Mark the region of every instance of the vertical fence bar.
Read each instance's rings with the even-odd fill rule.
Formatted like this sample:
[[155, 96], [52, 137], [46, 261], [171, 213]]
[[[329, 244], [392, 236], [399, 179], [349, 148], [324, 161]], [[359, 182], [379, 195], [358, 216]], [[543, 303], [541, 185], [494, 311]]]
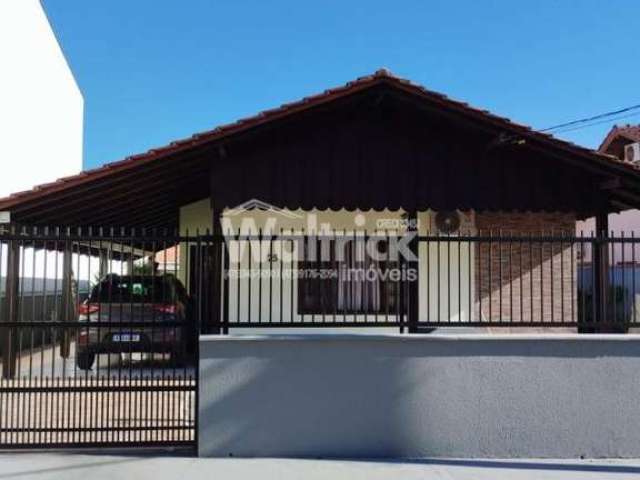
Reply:
[[473, 297], [474, 293], [472, 287], [474, 284], [473, 280], [475, 276], [474, 266], [473, 268], [474, 263], [472, 259], [473, 253], [475, 250], [475, 246], [469, 238], [473, 232], [469, 231], [467, 233], [467, 241], [465, 242], [467, 246], [467, 259], [468, 283], [467, 287], [468, 299], [468, 318], [469, 322], [474, 322], [473, 313], [474, 309], [473, 304]]
[[221, 333], [225, 335], [229, 333], [229, 313], [230, 291], [229, 269], [230, 265], [230, 254], [228, 246], [226, 242], [226, 238], [221, 231], [220, 247], [222, 251], [221, 254], [221, 260], [222, 264], [221, 268], [222, 284], [221, 288], [222, 304], [222, 316], [221, 321], [222, 325], [222, 329]]
[[624, 230], [620, 234], [620, 245], [619, 243], [620, 251], [621, 276], [622, 290], [622, 304], [623, 314], [622, 321], [623, 323], [622, 328], [626, 330], [629, 326], [630, 310], [629, 295], [626, 277], [626, 269], [627, 267], [625, 259], [625, 253], [626, 247]]
[[635, 244], [636, 246], [635, 237], [635, 233], [632, 229], [631, 234], [631, 242], [632, 270], [631, 274], [632, 282], [632, 306], [633, 310], [632, 317], [632, 326], [636, 327], [637, 318], [636, 279], [636, 274], [638, 270], [638, 266], [636, 265]]
[[[12, 323], [16, 323], [19, 319], [20, 257], [20, 250], [18, 241], [14, 239], [7, 241], [7, 273], [5, 291], [5, 298], [6, 306], [3, 313], [3, 322]], [[17, 333], [15, 328], [4, 328], [0, 330], [0, 335], [2, 339], [2, 377], [5, 379], [13, 379], [16, 373], [17, 359], [18, 352], [17, 351], [18, 342], [16, 340]], [[13, 236], [16, 232], [16, 227], [11, 225], [10, 231]]]
[[[420, 252], [418, 240], [419, 229], [418, 220], [418, 211], [410, 211], [408, 214], [408, 225], [407, 232], [411, 237], [409, 244], [410, 251], [415, 256], [416, 260], [409, 263], [408, 267], [415, 270], [415, 278], [407, 273], [408, 291], [409, 302], [408, 309], [408, 333], [417, 333], [420, 313], [419, 285], [420, 259]], [[450, 268], [449, 273], [448, 280], [450, 280]]]
[[514, 323], [513, 308], [513, 289], [514, 285], [513, 272], [513, 231], [509, 231], [508, 254], [508, 264], [509, 292], [509, 321]]
[[[538, 243], [539, 247], [539, 271], [540, 289], [539, 287], [540, 295], [540, 321], [542, 324], [545, 320], [544, 316], [545, 314], [544, 291], [544, 240], [541, 239]], [[539, 236], [543, 237], [545, 232], [541, 231]]]

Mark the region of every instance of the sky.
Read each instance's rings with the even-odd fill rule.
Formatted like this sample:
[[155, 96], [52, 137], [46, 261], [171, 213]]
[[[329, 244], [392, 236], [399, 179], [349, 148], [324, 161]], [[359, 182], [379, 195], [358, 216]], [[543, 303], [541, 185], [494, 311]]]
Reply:
[[[640, 1], [635, 0], [449, 1], [305, 1], [123, 0], [96, 1], [76, 0], [43, 0], [43, 5], [85, 99], [84, 167], [90, 168], [156, 147], [352, 80], [385, 67], [400, 76], [447, 95], [539, 129], [640, 103]], [[613, 121], [565, 133], [558, 136], [585, 146], [597, 148]], [[640, 109], [635, 116], [616, 121], [620, 124], [640, 122]]]

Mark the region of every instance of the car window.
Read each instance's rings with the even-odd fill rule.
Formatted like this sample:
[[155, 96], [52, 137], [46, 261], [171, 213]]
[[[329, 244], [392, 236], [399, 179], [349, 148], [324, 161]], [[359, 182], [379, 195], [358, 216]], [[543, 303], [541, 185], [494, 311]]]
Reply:
[[173, 284], [170, 280], [160, 277], [130, 277], [109, 277], [104, 279], [97, 285], [93, 288], [90, 301], [102, 303], [173, 303], [176, 299], [176, 291]]

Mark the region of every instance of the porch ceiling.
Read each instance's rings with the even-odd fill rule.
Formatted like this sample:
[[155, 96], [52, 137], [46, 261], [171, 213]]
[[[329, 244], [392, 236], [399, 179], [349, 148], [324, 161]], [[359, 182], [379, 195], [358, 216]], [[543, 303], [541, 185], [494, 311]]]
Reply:
[[[456, 207], [455, 203], [448, 200], [438, 205], [420, 194], [421, 166], [416, 164], [411, 169], [393, 159], [385, 163], [384, 175], [367, 177], [368, 169], [352, 170], [340, 185], [340, 179], [309, 168], [309, 163], [290, 164], [301, 173], [297, 177], [277, 176], [261, 170], [248, 171], [245, 162], [252, 149], [266, 138], [284, 141], [273, 127], [303, 125], [306, 119], [352, 102], [363, 112], [360, 98], [367, 98], [366, 108], [380, 113], [391, 101], [394, 105], [409, 104], [438, 120], [437, 125], [459, 125], [491, 150], [490, 160], [501, 157], [503, 162], [494, 163], [492, 173], [496, 179], [509, 169], [517, 173], [521, 165], [515, 162], [527, 156], [529, 168], [538, 158], [557, 166], [531, 178], [527, 169], [520, 171], [520, 178], [526, 178], [545, 195], [544, 185], [562, 173], [565, 192], [580, 191], [573, 202], [553, 195], [550, 210], [579, 210], [582, 217], [597, 211], [614, 211], [640, 207], [640, 170], [617, 159], [552, 137], [428, 90], [381, 70], [370, 76], [360, 78], [343, 86], [177, 142], [92, 170], [1, 199], [0, 210], [12, 212], [12, 220], [25, 224], [68, 225], [136, 226], [173, 228], [177, 225], [180, 206], [211, 195], [229, 207], [253, 197], [285, 206], [374, 208], [383, 207]], [[512, 205], [505, 201], [505, 192], [493, 192], [489, 184], [480, 186], [490, 200], [475, 208], [516, 209], [534, 209], [524, 197]], [[395, 183], [399, 178], [412, 182], [412, 188], [382, 189], [369, 190], [350, 198], [348, 186], [357, 181], [372, 182], [379, 187]], [[434, 183], [436, 189], [452, 191], [441, 198], [459, 198], [475, 188], [473, 175], [469, 175], [466, 189]], [[314, 193], [314, 198], [303, 200], [321, 181], [336, 188]], [[467, 195], [465, 202], [459, 202], [458, 208], [473, 208], [474, 197]], [[331, 160], [340, 168], [350, 169], [343, 157]], [[371, 150], [380, 145], [380, 136], [369, 136]], [[473, 172], [482, 172], [486, 165], [478, 158]], [[321, 167], [325, 158], [316, 154], [312, 160]], [[517, 192], [522, 185], [512, 185], [509, 192]], [[439, 175], [437, 182], [447, 181], [447, 175]], [[455, 174], [459, 165], [449, 165]], [[316, 138], [317, 145], [322, 145], [322, 139]], [[293, 184], [304, 176], [306, 181]], [[422, 165], [430, 166], [428, 158]], [[334, 134], [349, 135], [343, 131]], [[281, 173], [284, 166], [278, 162]]]

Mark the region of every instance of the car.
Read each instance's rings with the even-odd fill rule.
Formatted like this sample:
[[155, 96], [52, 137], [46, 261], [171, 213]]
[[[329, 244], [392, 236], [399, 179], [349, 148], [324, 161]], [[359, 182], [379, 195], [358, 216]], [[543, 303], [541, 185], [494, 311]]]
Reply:
[[170, 354], [172, 360], [179, 365], [183, 365], [194, 351], [196, 334], [192, 313], [191, 300], [181, 281], [171, 274], [151, 275], [123, 275], [109, 274], [102, 278], [92, 289], [90, 295], [78, 308], [79, 324], [77, 339], [76, 366], [82, 370], [91, 370], [98, 354], [148, 353]]

